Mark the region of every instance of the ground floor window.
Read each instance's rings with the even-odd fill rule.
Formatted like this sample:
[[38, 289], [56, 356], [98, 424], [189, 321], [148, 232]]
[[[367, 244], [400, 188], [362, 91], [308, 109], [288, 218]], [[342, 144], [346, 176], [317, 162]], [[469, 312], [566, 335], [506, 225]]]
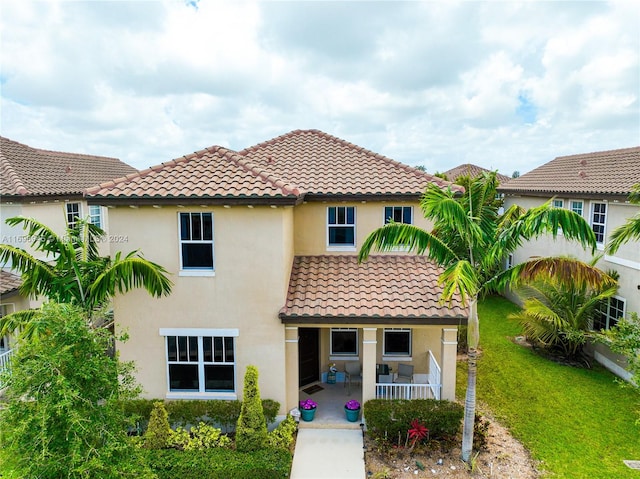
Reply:
[[165, 336], [167, 365], [168, 387], [170, 392], [196, 393], [234, 393], [236, 381], [236, 349], [235, 340], [238, 335], [237, 330], [177, 329], [163, 329], [160, 335]]
[[603, 329], [609, 329], [617, 324], [618, 320], [624, 316], [625, 312], [625, 299], [618, 297], [612, 297], [608, 299], [608, 301], [604, 302], [599, 312], [594, 320], [594, 330], [599, 331]]
[[389, 329], [384, 329], [383, 344], [383, 354], [386, 356], [411, 356], [411, 329], [402, 329], [393, 328]]
[[333, 356], [358, 356], [358, 330], [355, 328], [332, 328], [330, 338], [331, 346], [331, 350], [330, 354]]

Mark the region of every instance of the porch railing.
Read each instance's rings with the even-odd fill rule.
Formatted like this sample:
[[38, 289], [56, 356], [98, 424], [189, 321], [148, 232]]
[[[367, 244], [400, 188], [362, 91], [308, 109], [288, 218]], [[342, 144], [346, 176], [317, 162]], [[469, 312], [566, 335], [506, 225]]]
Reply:
[[[0, 354], [0, 371], [4, 371], [5, 369], [9, 369], [11, 361], [11, 359], [14, 353], [14, 349], [11, 349]], [[0, 387], [2, 387], [2, 385], [0, 382]]]
[[[376, 383], [376, 399], [441, 399], [442, 380], [441, 375], [441, 369], [431, 351], [428, 351], [429, 357], [429, 373], [426, 375], [427, 379], [427, 383]], [[425, 375], [418, 375], [424, 378]]]

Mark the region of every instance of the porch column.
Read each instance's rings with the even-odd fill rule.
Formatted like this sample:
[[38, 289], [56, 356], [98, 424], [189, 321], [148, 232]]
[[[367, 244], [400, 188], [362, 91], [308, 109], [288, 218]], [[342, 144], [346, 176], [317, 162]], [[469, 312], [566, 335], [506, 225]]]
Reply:
[[455, 400], [457, 353], [457, 328], [448, 329], [443, 327], [441, 338], [441, 377], [442, 382], [441, 399], [451, 400]]
[[363, 344], [362, 348], [363, 352], [362, 357], [363, 364], [362, 365], [362, 401], [363, 403], [371, 399], [375, 399], [376, 364], [377, 358], [377, 328], [363, 328]]
[[286, 411], [287, 412], [294, 408], [298, 407], [299, 372], [298, 349], [298, 327], [285, 326], [285, 365]]

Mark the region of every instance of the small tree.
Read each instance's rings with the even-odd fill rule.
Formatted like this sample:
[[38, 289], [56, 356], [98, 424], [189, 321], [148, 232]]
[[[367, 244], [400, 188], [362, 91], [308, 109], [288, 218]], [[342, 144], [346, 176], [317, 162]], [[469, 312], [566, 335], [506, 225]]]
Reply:
[[139, 392], [132, 378], [132, 363], [122, 363], [116, 358], [104, 354], [113, 339], [109, 332], [103, 329], [92, 329], [79, 308], [68, 304], [47, 303], [43, 306], [40, 315], [47, 323], [47, 332], [35, 340], [26, 340], [20, 335], [10, 374], [6, 371], [0, 376], [0, 380], [6, 387], [6, 406], [0, 410], [0, 475], [4, 478], [70, 478], [87, 479], [92, 478], [149, 477], [150, 473], [138, 459], [138, 454], [127, 438], [127, 422], [119, 401], [134, 398]]
[[163, 402], [154, 402], [147, 430], [144, 435], [143, 447], [147, 449], [165, 449], [171, 444], [172, 440], [173, 432], [168, 420], [168, 414]]
[[263, 449], [267, 442], [267, 428], [258, 385], [258, 369], [251, 365], [247, 367], [244, 379], [243, 401], [236, 431], [236, 447], [238, 451], [247, 452]]

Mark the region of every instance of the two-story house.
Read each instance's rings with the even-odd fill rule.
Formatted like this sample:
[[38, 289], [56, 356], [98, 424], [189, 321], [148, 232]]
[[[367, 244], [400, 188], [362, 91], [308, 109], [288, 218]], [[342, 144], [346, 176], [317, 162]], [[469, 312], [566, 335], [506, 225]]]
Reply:
[[[26, 249], [44, 259], [30, 248], [29, 238], [21, 227], [11, 227], [4, 222], [7, 218], [18, 216], [32, 217], [48, 226], [61, 235], [65, 232], [67, 225], [72, 225], [80, 218], [89, 217], [92, 222], [105, 229], [107, 225], [106, 209], [98, 205], [89, 206], [83, 196], [84, 189], [107, 180], [133, 173], [137, 170], [115, 158], [44, 150], [31, 147], [0, 136], [0, 239], [2, 243]], [[19, 278], [10, 272], [10, 265], [0, 265], [0, 315], [40, 305], [40, 299], [22, 297], [18, 292]], [[0, 349], [9, 349], [9, 338], [1, 338]], [[109, 246], [108, 237], [100, 247], [107, 255]]]
[[467, 311], [456, 299], [449, 305], [440, 305], [439, 269], [424, 258], [401, 251], [374, 256], [359, 266], [356, 254], [367, 234], [391, 220], [430, 228], [419, 209], [419, 199], [429, 182], [456, 189], [460, 187], [317, 130], [297, 130], [238, 152], [213, 146], [126, 177], [105, 183], [86, 191], [88, 204], [110, 208], [110, 233], [128, 237], [122, 248], [142, 250], [146, 258], [167, 267], [175, 284], [171, 296], [155, 300], [138, 290], [115, 298], [114, 310], [117, 326], [128, 331], [130, 340], [117, 346], [123, 359], [137, 361], [137, 376], [147, 398], [241, 399], [242, 378], [247, 365], [259, 367], [261, 395], [280, 401], [284, 412], [298, 405], [299, 387], [324, 380], [331, 362], [342, 372], [345, 362], [358, 361], [362, 368], [362, 400], [376, 397], [376, 365], [390, 365], [393, 372], [399, 363], [413, 366], [415, 382], [430, 383], [437, 397], [454, 399], [457, 327], [467, 321]]
[[[604, 255], [596, 266], [606, 271], [613, 270], [619, 274], [619, 288], [617, 294], [609, 300], [608, 304], [594, 324], [595, 330], [606, 329], [614, 325], [621, 316], [628, 316], [630, 312], [640, 312], [640, 248], [638, 242], [630, 242], [624, 245], [612, 256], [606, 252], [607, 241], [612, 232], [640, 210], [640, 206], [629, 203], [628, 197], [634, 184], [640, 183], [640, 147], [629, 148], [559, 157], [519, 177], [501, 185], [498, 190], [505, 195], [505, 208], [514, 203], [526, 208], [534, 207], [552, 199], [554, 206], [570, 209], [584, 217], [591, 225], [596, 237], [598, 253]], [[517, 263], [534, 256], [570, 255], [585, 261], [592, 260], [591, 255], [573, 243], [547, 238], [525, 244], [509, 260]], [[620, 376], [628, 378], [628, 374], [623, 368], [624, 362], [602, 345], [596, 345], [593, 352], [597, 360]]]

